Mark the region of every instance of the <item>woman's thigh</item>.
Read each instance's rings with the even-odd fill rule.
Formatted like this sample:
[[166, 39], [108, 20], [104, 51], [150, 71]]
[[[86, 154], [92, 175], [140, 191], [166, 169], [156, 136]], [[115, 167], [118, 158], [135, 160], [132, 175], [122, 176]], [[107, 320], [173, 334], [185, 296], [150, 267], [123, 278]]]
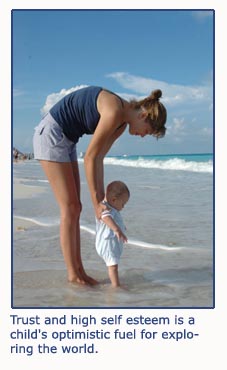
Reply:
[[61, 209], [62, 208], [67, 207], [73, 203], [79, 205], [80, 203], [80, 186], [79, 171], [77, 162], [54, 162], [50, 161], [40, 160], [40, 163], [46, 175], [51, 186], [57, 201]]

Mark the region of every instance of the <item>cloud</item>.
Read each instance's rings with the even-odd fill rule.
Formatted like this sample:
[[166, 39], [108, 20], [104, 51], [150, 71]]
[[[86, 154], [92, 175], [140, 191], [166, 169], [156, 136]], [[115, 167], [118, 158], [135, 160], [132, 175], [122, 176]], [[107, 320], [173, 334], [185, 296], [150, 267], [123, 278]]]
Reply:
[[[132, 93], [128, 92], [117, 92], [121, 97], [127, 100], [140, 99], [150, 94], [153, 89], [161, 89], [163, 93], [162, 101], [168, 108], [173, 107], [193, 104], [194, 107], [197, 104], [206, 103], [209, 110], [212, 105], [212, 80], [203, 85], [193, 86], [187, 86], [167, 83], [167, 82], [139, 76], [135, 76], [125, 72], [115, 72], [107, 75], [106, 77], [111, 78], [118, 82], [123, 88], [132, 91]], [[41, 110], [42, 115], [48, 112], [51, 107], [58, 101], [66, 95], [72, 92], [87, 86], [88, 85], [80, 85], [67, 89], [63, 89], [59, 92], [48, 95], [45, 103]]]
[[213, 11], [209, 10], [205, 10], [201, 11], [193, 11], [192, 14], [195, 19], [199, 20], [203, 20], [209, 18], [213, 16]]
[[55, 103], [56, 103], [61, 99], [68, 94], [72, 92], [80, 89], [84, 87], [87, 87], [87, 85], [79, 85], [68, 89], [63, 89], [59, 92], [57, 93], [53, 93], [47, 96], [46, 101], [44, 105], [41, 109], [41, 114], [43, 115], [47, 113]]
[[[61, 99], [68, 94], [72, 92], [88, 86], [89, 85], [80, 85], [67, 89], [62, 89], [60, 92], [54, 93], [49, 94], [46, 99], [44, 106], [42, 107], [40, 111], [42, 115], [46, 114], [51, 108], [51, 107]], [[121, 93], [119, 93], [120, 96], [127, 101], [140, 98], [141, 97], [137, 94]]]
[[[135, 76], [124, 72], [115, 72], [107, 75], [108, 78], [111, 78], [118, 82], [123, 88], [121, 92], [117, 91], [113, 91], [126, 100], [140, 99], [150, 94], [153, 89], [161, 89], [163, 93], [162, 101], [166, 105], [168, 112], [168, 118], [167, 133], [168, 137], [172, 137], [175, 142], [185, 140], [186, 135], [193, 135], [196, 124], [197, 135], [200, 135], [204, 137], [211, 135], [211, 130], [209, 129], [211, 117], [212, 101], [213, 98], [212, 93], [213, 89], [212, 80], [207, 81], [204, 85], [191, 86], [187, 86], [167, 83], [167, 82], [139, 76]], [[79, 85], [67, 89], [63, 89], [56, 93], [53, 93], [47, 96], [45, 104], [41, 110], [42, 115], [43, 114], [47, 113], [54, 104], [68, 94], [87, 86], [88, 85]], [[204, 112], [210, 115], [204, 118]]]
[[137, 95], [137, 97], [142, 98], [149, 95], [153, 89], [161, 89], [163, 93], [162, 101], [170, 106], [174, 106], [179, 105], [183, 103], [187, 104], [191, 103], [196, 104], [194, 103], [208, 102], [210, 106], [212, 99], [212, 85], [210, 81], [207, 84], [195, 86], [187, 86], [174, 84], [170, 84], [166, 82], [153, 79], [136, 76], [123, 72], [117, 72], [106, 75], [107, 77], [112, 78], [118, 82], [123, 88], [134, 91]]
[[24, 91], [20, 90], [21, 89], [14, 88], [13, 91], [13, 96], [14, 98], [20, 96], [24, 95], [25, 94]]
[[173, 129], [175, 130], [179, 130], [177, 131], [182, 130], [184, 129], [184, 123], [185, 119], [183, 118], [173, 118], [173, 125], [174, 123]]
[[203, 129], [202, 127], [201, 134], [205, 136], [212, 137], [213, 135], [213, 128], [204, 127]]

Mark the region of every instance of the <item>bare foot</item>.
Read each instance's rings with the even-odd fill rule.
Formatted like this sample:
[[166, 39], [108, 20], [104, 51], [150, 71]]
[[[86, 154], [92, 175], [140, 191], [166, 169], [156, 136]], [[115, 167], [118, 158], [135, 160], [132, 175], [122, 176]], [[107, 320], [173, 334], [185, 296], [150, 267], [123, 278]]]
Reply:
[[86, 281], [82, 279], [77, 276], [72, 276], [74, 277], [69, 277], [68, 279], [68, 283], [69, 282], [73, 284], [87, 285]]
[[87, 275], [85, 275], [84, 278], [87, 283], [91, 285], [97, 285], [100, 283], [98, 281]]
[[87, 284], [91, 285], [95, 285], [99, 284], [99, 282], [86, 274], [85, 270], [84, 270], [82, 266], [80, 269], [79, 267], [79, 273], [83, 281], [84, 280]]
[[99, 282], [91, 277], [89, 276], [84, 272], [85, 273], [80, 273], [80, 275], [75, 275], [71, 277], [68, 277], [68, 280], [70, 283], [84, 285], [95, 285], [99, 284]]
[[129, 291], [128, 287], [126, 286], [128, 285], [118, 285], [114, 286], [116, 285], [111, 285], [112, 290], [113, 289], [116, 289], [125, 291]]

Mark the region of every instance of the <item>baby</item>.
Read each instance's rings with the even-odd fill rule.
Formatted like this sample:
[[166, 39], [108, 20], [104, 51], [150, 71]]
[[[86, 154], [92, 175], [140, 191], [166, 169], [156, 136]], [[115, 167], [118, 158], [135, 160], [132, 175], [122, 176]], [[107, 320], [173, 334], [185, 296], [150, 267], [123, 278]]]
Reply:
[[118, 266], [123, 249], [123, 243], [128, 241], [125, 233], [125, 228], [122, 217], [120, 213], [124, 206], [129, 201], [130, 193], [128, 188], [122, 181], [112, 181], [107, 187], [104, 201], [103, 202], [108, 208], [103, 212], [100, 220], [96, 219], [96, 248], [97, 252], [104, 260], [108, 268], [108, 272], [111, 283], [114, 288], [120, 286], [118, 271]]

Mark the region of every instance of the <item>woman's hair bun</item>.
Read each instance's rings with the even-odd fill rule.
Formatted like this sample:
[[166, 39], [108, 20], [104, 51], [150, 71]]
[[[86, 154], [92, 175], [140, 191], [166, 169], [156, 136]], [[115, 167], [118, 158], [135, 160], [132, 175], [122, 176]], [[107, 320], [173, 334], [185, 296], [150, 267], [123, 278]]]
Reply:
[[157, 100], [160, 98], [161, 98], [162, 95], [162, 91], [159, 89], [152, 91], [151, 95], [150, 96], [152, 99]]

